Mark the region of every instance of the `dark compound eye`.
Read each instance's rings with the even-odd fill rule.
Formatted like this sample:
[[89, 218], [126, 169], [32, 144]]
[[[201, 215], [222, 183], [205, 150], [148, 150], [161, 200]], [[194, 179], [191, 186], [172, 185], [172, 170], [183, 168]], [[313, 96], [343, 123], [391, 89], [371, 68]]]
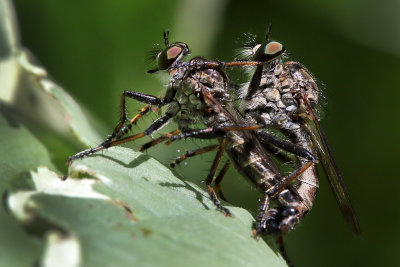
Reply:
[[157, 61], [159, 70], [164, 70], [169, 68], [172, 64], [188, 54], [189, 50], [187, 44], [180, 42], [176, 42], [178, 43], [174, 43], [169, 46], [164, 50], [157, 55]]
[[253, 50], [254, 52], [254, 60], [263, 62], [267, 62], [272, 60], [282, 55], [285, 51], [285, 50], [284, 46], [280, 43], [276, 41], [271, 41], [266, 43], [255, 46]]

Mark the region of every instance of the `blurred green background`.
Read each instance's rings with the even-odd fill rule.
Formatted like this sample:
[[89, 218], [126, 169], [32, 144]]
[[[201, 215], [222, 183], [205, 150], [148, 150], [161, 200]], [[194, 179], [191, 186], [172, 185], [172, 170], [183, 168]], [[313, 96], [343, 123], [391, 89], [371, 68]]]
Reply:
[[[399, 130], [397, 102], [400, 98], [400, 1], [355, 0], [347, 1], [214, 1], [210, 0], [168, 1], [50, 1], [14, 0], [23, 45], [32, 51], [57, 82], [61, 85], [104, 126], [105, 130], [99, 129], [104, 136], [112, 130], [118, 119], [120, 93], [128, 89], [161, 96], [167, 83], [159, 76], [146, 74], [146, 70], [152, 67], [146, 60], [147, 54], [157, 43], [162, 44], [162, 33], [166, 28], [171, 30], [171, 41], [183, 41], [189, 44], [193, 56], [200, 55], [219, 60], [231, 60], [243, 34], [248, 32], [258, 34], [262, 39], [269, 23], [273, 24], [272, 38], [284, 43], [292, 59], [302, 63], [325, 85], [325, 95], [328, 103], [322, 124], [326, 132], [357, 212], [363, 234], [356, 238], [345, 224], [323, 175], [314, 208], [299, 226], [287, 236], [288, 253], [297, 266], [398, 266], [400, 211], [400, 184], [398, 172]], [[260, 197], [232, 169], [223, 184], [227, 197], [233, 205], [242, 206], [255, 211]], [[178, 170], [186, 178], [200, 183], [206, 174], [210, 159], [205, 157], [188, 161], [189, 167], [182, 166]], [[41, 136], [59, 149], [52, 154], [61, 169], [65, 158], [83, 148], [66, 143], [55, 137]], [[159, 147], [156, 157], [166, 163], [179, 154], [176, 149]], [[138, 126], [143, 129], [152, 121], [153, 115]], [[190, 145], [187, 141], [177, 146], [181, 151]], [[130, 108], [132, 116], [140, 106], [133, 104]], [[154, 149], [149, 154], [156, 154]]]

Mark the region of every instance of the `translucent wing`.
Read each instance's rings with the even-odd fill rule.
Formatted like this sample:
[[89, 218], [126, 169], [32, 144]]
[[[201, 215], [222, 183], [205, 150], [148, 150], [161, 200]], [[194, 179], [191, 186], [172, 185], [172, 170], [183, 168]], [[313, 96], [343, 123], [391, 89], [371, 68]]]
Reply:
[[[246, 125], [241, 115], [231, 103], [227, 103], [223, 105], [216, 99], [212, 96], [211, 92], [206, 90], [202, 90], [202, 95], [209, 103], [209, 105], [215, 107], [213, 108], [223, 113], [236, 125], [241, 126]], [[263, 162], [277, 177], [282, 177], [279, 169], [266, 152], [261, 144], [258, 139], [253, 132], [244, 131], [241, 133], [245, 136], [246, 140], [252, 140], [252, 144], [255, 150], [257, 150], [260, 155], [263, 155]]]
[[330, 186], [334, 193], [336, 200], [339, 205], [340, 209], [346, 220], [351, 227], [354, 233], [360, 234], [360, 227], [354, 210], [350, 200], [349, 195], [346, 188], [343, 180], [340, 174], [336, 164], [325, 134], [320, 126], [319, 122], [312, 109], [308, 99], [303, 99], [309, 116], [307, 121], [306, 126], [307, 127], [313, 142], [317, 150], [319, 160], [322, 164], [329, 182]]

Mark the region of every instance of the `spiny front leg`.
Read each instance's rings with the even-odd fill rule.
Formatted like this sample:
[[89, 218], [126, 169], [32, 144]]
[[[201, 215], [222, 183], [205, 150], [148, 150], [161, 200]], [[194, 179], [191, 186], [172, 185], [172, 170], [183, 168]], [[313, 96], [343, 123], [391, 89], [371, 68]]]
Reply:
[[172, 116], [172, 115], [168, 114], [167, 115], [158, 119], [151, 124], [144, 132], [136, 134], [137, 135], [130, 136], [120, 139], [107, 142], [102, 144], [97, 147], [85, 150], [74, 155], [70, 157], [67, 161], [68, 165], [69, 164], [74, 160], [88, 156], [94, 153], [104, 149], [126, 143], [136, 140], [153, 133], [160, 129], [167, 124]]
[[[126, 90], [121, 96], [120, 109], [120, 118], [119, 122], [115, 128], [114, 127], [113, 133], [100, 145], [104, 145], [115, 139], [119, 139], [123, 137], [137, 122], [140, 119], [151, 110], [151, 106], [155, 106], [160, 107], [166, 104], [164, 100], [154, 96]], [[126, 106], [126, 98], [130, 98], [138, 101], [144, 103], [149, 104], [141, 109], [139, 113], [130, 120], [128, 124], [124, 126], [127, 121]]]

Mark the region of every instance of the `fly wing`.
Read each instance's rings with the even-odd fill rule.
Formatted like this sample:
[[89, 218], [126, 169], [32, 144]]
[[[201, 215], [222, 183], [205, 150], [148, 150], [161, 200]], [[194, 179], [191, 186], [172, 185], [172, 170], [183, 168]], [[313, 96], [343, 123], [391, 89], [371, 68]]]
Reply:
[[360, 227], [353, 207], [350, 200], [349, 195], [334, 159], [333, 154], [327, 141], [326, 136], [321, 127], [312, 109], [310, 104], [306, 98], [304, 100], [309, 117], [305, 125], [307, 128], [314, 144], [317, 150], [319, 161], [321, 162], [329, 182], [330, 186], [334, 193], [336, 200], [339, 205], [340, 209], [346, 220], [351, 227], [354, 233], [360, 234]]
[[[234, 125], [241, 126], [245, 125], [244, 121], [241, 115], [231, 103], [227, 103], [223, 105], [216, 99], [212, 95], [210, 91], [204, 90], [202, 93], [204, 98], [207, 99], [208, 105], [212, 107], [220, 112], [224, 113], [226, 117], [230, 119]], [[279, 169], [276, 165], [270, 158], [268, 154], [263, 147], [253, 132], [242, 131], [243, 136], [245, 136], [246, 140], [251, 140], [251, 142], [254, 147], [263, 158], [264, 163], [277, 177], [282, 177]]]

